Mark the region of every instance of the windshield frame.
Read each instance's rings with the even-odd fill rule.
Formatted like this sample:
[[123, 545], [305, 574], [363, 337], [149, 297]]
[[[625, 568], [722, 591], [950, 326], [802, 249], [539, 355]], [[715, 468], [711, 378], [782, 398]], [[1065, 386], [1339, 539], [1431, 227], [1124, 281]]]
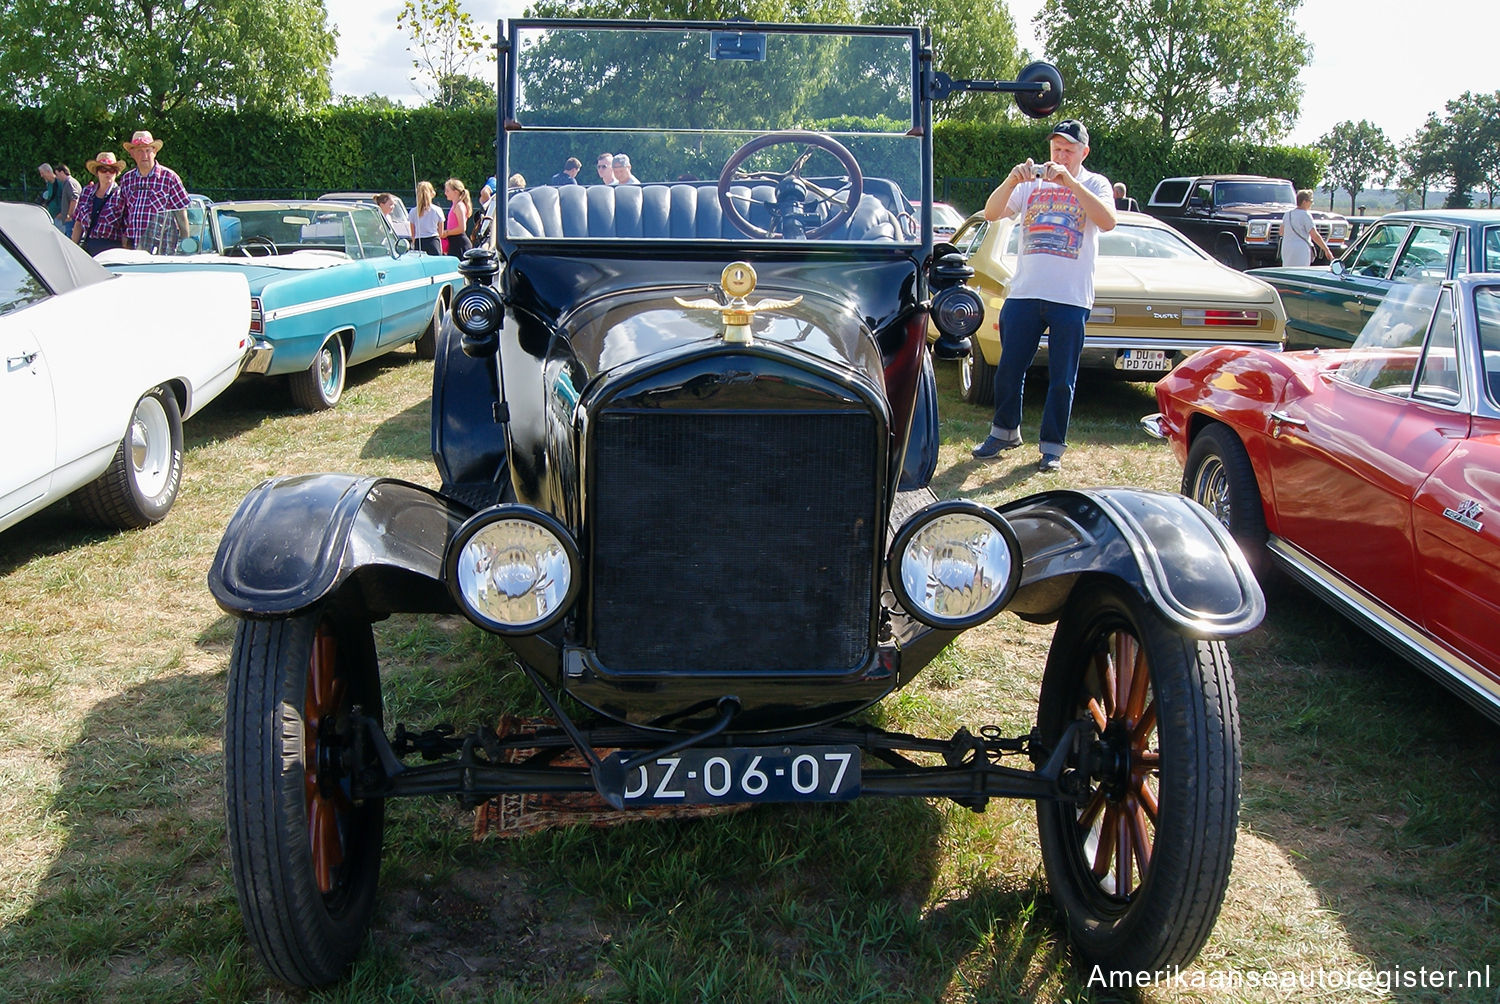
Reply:
[[[652, 240], [647, 247], [664, 250], [679, 247], [754, 247], [812, 253], [836, 249], [845, 255], [853, 248], [884, 254], [896, 248], [904, 255], [920, 250], [924, 258], [932, 245], [932, 135], [930, 86], [931, 51], [929, 31], [917, 27], [718, 21], [517, 18], [498, 22], [499, 49], [496, 178], [511, 177], [509, 133], [525, 130], [515, 111], [520, 88], [517, 72], [522, 36], [539, 31], [585, 32], [593, 30], [668, 33], [709, 33], [874, 36], [901, 40], [908, 45], [911, 56], [909, 89], [911, 130], [906, 133], [888, 133], [892, 138], [910, 137], [918, 143], [919, 192], [901, 192], [916, 212], [919, 233], [910, 240], [873, 248], [854, 241], [801, 241], [742, 239]], [[505, 259], [520, 249], [543, 250], [566, 247], [576, 254], [581, 247], [605, 251], [623, 248], [621, 240], [579, 238], [555, 239], [529, 237], [518, 242], [504, 225], [511, 194], [508, 185], [501, 185], [494, 202], [494, 241]], [[631, 241], [630, 248], [638, 253], [643, 244]]]

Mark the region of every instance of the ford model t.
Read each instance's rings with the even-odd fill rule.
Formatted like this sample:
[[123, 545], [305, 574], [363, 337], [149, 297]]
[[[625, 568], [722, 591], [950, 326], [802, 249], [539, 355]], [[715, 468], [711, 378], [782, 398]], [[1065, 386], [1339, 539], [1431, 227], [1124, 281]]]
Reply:
[[[1049, 66], [1032, 65], [1015, 82], [955, 81], [933, 69], [924, 33], [909, 28], [513, 20], [502, 33], [498, 176], [547, 177], [572, 155], [627, 151], [637, 183], [542, 185], [497, 193], [496, 251], [471, 251], [433, 365], [432, 444], [441, 490], [388, 479], [325, 474], [276, 477], [249, 494], [227, 529], [209, 578], [217, 602], [240, 619], [230, 668], [226, 736], [227, 814], [234, 876], [250, 939], [276, 975], [303, 986], [336, 980], [357, 952], [374, 909], [387, 799], [447, 794], [472, 804], [499, 794], [588, 791], [621, 813], [649, 805], [943, 797], [980, 812], [993, 797], [1034, 799], [1046, 876], [1080, 958], [1113, 971], [1159, 971], [1191, 960], [1209, 935], [1226, 888], [1236, 831], [1240, 772], [1235, 692], [1223, 640], [1258, 624], [1264, 602], [1236, 546], [1207, 511], [1180, 496], [1124, 489], [1054, 490], [992, 508], [930, 492], [938, 431], [927, 321], [961, 338], [981, 314], [957, 260], [931, 241], [933, 103], [958, 90], [1009, 91], [1034, 116], [1056, 111], [1063, 84]], [[462, 616], [505, 639], [556, 722], [523, 742], [540, 753], [516, 760], [489, 721], [457, 733], [435, 722], [385, 723], [372, 623], [396, 612]], [[860, 714], [910, 681], [957, 635], [1003, 612], [1057, 625], [1031, 731], [1010, 737], [984, 721], [944, 738], [882, 730]]]

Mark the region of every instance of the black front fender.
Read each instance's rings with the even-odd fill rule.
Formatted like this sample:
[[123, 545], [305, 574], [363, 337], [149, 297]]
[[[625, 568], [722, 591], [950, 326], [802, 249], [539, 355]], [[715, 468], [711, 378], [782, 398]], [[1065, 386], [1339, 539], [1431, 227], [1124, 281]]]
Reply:
[[1017, 533], [1024, 559], [1021, 584], [1007, 609], [1027, 619], [1044, 622], [1057, 620], [1076, 581], [1086, 575], [1109, 575], [1128, 584], [1184, 634], [1209, 640], [1230, 637], [1254, 629], [1265, 616], [1265, 600], [1251, 570], [1227, 530], [1201, 505], [1178, 494], [1115, 488], [1041, 493], [1012, 502], [999, 508]]
[[295, 614], [329, 600], [350, 612], [377, 618], [397, 612], [452, 612], [455, 608], [442, 583], [441, 568], [447, 543], [470, 513], [465, 507], [415, 484], [389, 479], [338, 474], [282, 476], [262, 483], [248, 494], [228, 524], [209, 573], [209, 587], [217, 603], [229, 613], [247, 617], [281, 617]]

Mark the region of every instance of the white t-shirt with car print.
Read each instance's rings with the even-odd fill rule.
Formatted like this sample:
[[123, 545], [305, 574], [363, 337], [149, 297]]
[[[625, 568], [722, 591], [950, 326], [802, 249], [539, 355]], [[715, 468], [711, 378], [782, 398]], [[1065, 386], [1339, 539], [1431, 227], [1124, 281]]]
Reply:
[[[1087, 216], [1080, 201], [1071, 190], [1055, 182], [1033, 181], [1021, 183], [1012, 191], [1006, 212], [1019, 215], [1020, 241], [1016, 272], [1007, 295], [1014, 298], [1032, 298], [1092, 308], [1094, 297], [1094, 267], [1097, 256], [1099, 228]], [[1080, 168], [1077, 180], [1107, 204], [1113, 204], [1112, 184], [1102, 175]]]

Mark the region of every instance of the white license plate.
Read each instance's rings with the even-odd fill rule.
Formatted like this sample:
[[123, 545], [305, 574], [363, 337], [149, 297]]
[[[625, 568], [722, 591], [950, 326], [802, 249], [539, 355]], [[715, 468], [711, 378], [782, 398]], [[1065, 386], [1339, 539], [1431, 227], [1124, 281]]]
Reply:
[[1126, 349], [1118, 351], [1115, 362], [1115, 368], [1125, 370], [1164, 371], [1169, 370], [1172, 364], [1169, 354], [1164, 350], [1147, 350]]
[[[690, 749], [631, 767], [624, 776], [622, 796], [626, 806], [677, 804], [724, 804], [746, 802], [836, 801], [855, 799], [860, 791], [860, 751], [854, 746]], [[605, 762], [625, 760], [640, 754], [615, 752]]]

